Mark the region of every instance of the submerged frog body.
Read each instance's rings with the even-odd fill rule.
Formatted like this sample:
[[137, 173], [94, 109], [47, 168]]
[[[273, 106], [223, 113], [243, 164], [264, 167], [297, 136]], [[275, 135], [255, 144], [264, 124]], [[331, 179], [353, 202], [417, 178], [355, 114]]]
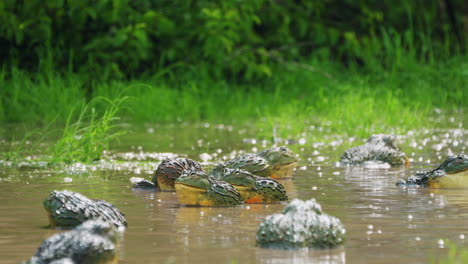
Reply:
[[173, 159], [164, 159], [158, 167], [152, 180], [152, 183], [162, 191], [174, 191], [174, 183], [177, 178], [181, 175], [184, 170], [189, 170], [204, 171], [204, 170], [200, 163], [190, 159], [186, 158], [177, 158]]
[[218, 179], [230, 183], [240, 194], [245, 203], [256, 203], [280, 201], [284, 201], [288, 200], [285, 189], [284, 189], [283, 185], [272, 179], [256, 176], [244, 170], [224, 168], [224, 172], [220, 174]]
[[397, 136], [393, 135], [376, 134], [378, 135], [373, 135], [368, 139], [366, 143], [360, 146], [354, 147], [345, 151], [340, 160], [341, 163], [346, 164], [355, 165], [370, 161], [387, 163], [393, 166], [398, 165], [410, 165], [406, 156], [396, 145]]
[[132, 188], [132, 189], [139, 190], [154, 190], [156, 189], [156, 185], [154, 183], [147, 180], [142, 179], [139, 181], [135, 182]]
[[224, 168], [239, 169], [245, 170], [260, 177], [282, 178], [291, 177], [297, 164], [298, 159], [295, 154], [283, 145], [282, 147], [276, 147], [264, 150], [254, 154], [247, 154], [239, 156], [221, 165], [216, 166], [213, 170], [212, 175], [219, 175], [223, 172]]
[[101, 200], [94, 201], [78, 193], [65, 190], [63, 191], [58, 191], [54, 190], [43, 203], [44, 207], [48, 214], [51, 227], [74, 227], [88, 220], [99, 220], [110, 223], [117, 227], [123, 227], [127, 226], [127, 223], [123, 213], [121, 212], [111, 204]]
[[401, 181], [397, 183], [398, 186], [413, 185], [418, 185], [427, 187], [432, 188], [464, 188], [468, 187], [468, 156], [462, 154], [457, 156], [450, 156], [440, 165], [436, 169], [426, 172], [418, 173], [414, 176], [409, 177], [406, 181]]
[[120, 238], [120, 232], [110, 223], [100, 221], [90, 220], [78, 226], [72, 230], [54, 235], [50, 237], [41, 244], [36, 253], [26, 264], [71, 264], [88, 263], [92, 264], [111, 263], [117, 263], [116, 244]]
[[179, 202], [186, 205], [209, 206], [227, 206], [243, 204], [243, 201], [240, 195], [232, 185], [223, 181], [216, 180], [205, 173], [205, 172], [197, 170], [185, 170], [180, 177], [175, 180], [175, 187]]
[[267, 217], [260, 225], [256, 236], [257, 246], [269, 248], [282, 249], [317, 248], [331, 248], [343, 243], [345, 238], [345, 230], [342, 224], [338, 218], [323, 213], [319, 204], [313, 199], [306, 201], [295, 199], [284, 209], [282, 214], [274, 214]]

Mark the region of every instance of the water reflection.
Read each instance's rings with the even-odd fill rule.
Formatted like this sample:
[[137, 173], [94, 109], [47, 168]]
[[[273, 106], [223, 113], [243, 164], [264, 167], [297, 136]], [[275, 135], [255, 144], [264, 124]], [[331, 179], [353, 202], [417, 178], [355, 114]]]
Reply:
[[426, 263], [430, 257], [447, 253], [447, 248], [441, 248], [440, 241], [447, 239], [466, 247], [468, 204], [468, 191], [464, 189], [433, 190], [424, 188], [399, 188], [394, 185], [400, 179], [405, 179], [420, 170], [429, 170], [440, 164], [448, 152], [463, 153], [468, 145], [465, 129], [415, 131], [404, 135], [403, 149], [414, 159], [410, 168], [399, 167], [395, 168], [373, 166], [353, 167], [341, 167], [336, 164], [345, 148], [357, 144], [357, 138], [346, 138], [340, 135], [326, 135], [325, 140], [318, 142], [304, 135], [293, 145], [287, 146], [300, 155], [300, 163], [293, 179], [280, 180], [291, 199], [296, 198], [305, 199], [316, 198], [328, 214], [339, 217], [345, 226], [348, 236], [344, 247], [331, 250], [309, 250], [289, 251], [255, 248], [255, 238], [258, 226], [266, 216], [283, 211], [284, 204], [252, 204], [227, 208], [181, 207], [174, 192], [132, 191], [131, 177], [150, 179], [161, 158], [181, 155], [196, 159], [205, 158], [208, 172], [212, 165], [239, 154], [267, 148], [272, 142], [256, 137], [255, 129], [202, 124], [195, 126], [180, 124], [166, 127], [158, 126], [146, 127], [143, 134], [128, 135], [107, 154], [108, 160], [89, 165], [75, 164], [61, 168], [49, 168], [38, 162], [37, 167], [27, 163], [20, 167], [0, 162], [0, 254], [2, 263], [17, 263], [30, 257], [44, 239], [58, 231], [43, 228], [48, 222], [41, 202], [50, 191], [67, 189], [79, 192], [89, 197], [109, 201], [126, 214], [129, 226], [121, 246], [120, 263], [349, 263]]
[[346, 256], [345, 249], [342, 247], [335, 249], [322, 250], [314, 249], [303, 249], [294, 251], [276, 250], [257, 248], [256, 253], [256, 263], [275, 264], [284, 264], [288, 263], [307, 264], [311, 263], [326, 264], [342, 264], [346, 263]]

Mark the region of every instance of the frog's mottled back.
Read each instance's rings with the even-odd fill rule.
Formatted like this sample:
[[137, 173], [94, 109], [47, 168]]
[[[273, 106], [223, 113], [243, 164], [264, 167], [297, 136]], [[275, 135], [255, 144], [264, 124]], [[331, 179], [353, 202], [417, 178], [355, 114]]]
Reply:
[[165, 190], [174, 191], [174, 183], [177, 178], [181, 175], [184, 170], [190, 170], [205, 171], [201, 165], [201, 164], [191, 159], [185, 158], [177, 158], [173, 159], [166, 159], [161, 162], [156, 171], [152, 181], [160, 190]]
[[88, 263], [92, 264], [111, 263], [117, 263], [116, 244], [119, 240], [121, 236], [120, 232], [110, 223], [106, 222], [90, 220], [85, 222], [74, 229], [69, 231], [53, 235], [43, 242], [38, 249], [35, 255], [26, 263], [31, 264], [62, 263], [60, 264], [75, 263]]
[[196, 170], [185, 170], [180, 177], [175, 180], [175, 187], [179, 202], [186, 205], [209, 206], [227, 206], [243, 204], [240, 194], [235, 190], [233, 186], [228, 183], [214, 179], [202, 171]]
[[219, 174], [218, 179], [225, 181], [233, 185], [233, 186], [240, 194], [245, 203], [258, 203], [280, 201], [285, 201], [288, 199], [284, 187], [278, 182], [272, 179], [256, 176], [244, 170], [225, 168], [223, 172]]
[[256, 237], [258, 246], [262, 247], [282, 249], [315, 248], [329, 248], [334, 247], [343, 243], [345, 236], [345, 230], [341, 222], [338, 218], [323, 213], [320, 205], [313, 199], [306, 201], [295, 199], [284, 209], [283, 213], [270, 215], [260, 224]]
[[101, 200], [95, 201], [88, 198], [78, 193], [65, 190], [63, 191], [59, 191], [55, 190], [44, 200], [43, 205], [48, 214], [51, 227], [74, 227], [88, 220], [99, 220], [110, 223], [117, 227], [125, 227], [127, 223], [123, 213], [121, 212], [111, 204]]
[[[283, 145], [282, 147], [275, 147], [261, 151], [255, 154], [245, 154], [228, 161], [224, 164], [219, 166], [228, 168], [245, 170], [259, 176], [263, 177], [280, 178], [291, 177], [298, 160], [295, 154]], [[219, 168], [215, 168], [216, 171]]]
[[360, 146], [354, 147], [345, 151], [340, 160], [341, 163], [346, 164], [354, 165], [361, 164], [365, 162], [372, 161], [384, 162], [389, 164], [393, 166], [396, 165], [408, 165], [409, 163], [407, 158], [405, 154], [395, 144], [398, 137], [394, 135], [377, 134], [370, 137], [365, 144]]

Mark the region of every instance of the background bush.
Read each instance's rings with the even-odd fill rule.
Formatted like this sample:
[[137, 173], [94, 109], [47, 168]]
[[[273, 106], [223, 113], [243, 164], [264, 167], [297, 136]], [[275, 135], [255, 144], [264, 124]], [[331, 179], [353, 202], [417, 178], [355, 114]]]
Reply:
[[419, 62], [429, 62], [465, 51], [468, 26], [468, 2], [464, 0], [401, 0], [385, 1], [363, 0], [225, 0], [221, 1], [203, 0], [161, 0], [157, 1], [139, 0], [2, 0], [0, 4], [0, 63], [4, 68], [13, 66], [34, 71], [47, 71], [53, 68], [61, 71], [83, 73], [93, 78], [112, 79], [195, 70], [202, 65], [210, 65], [208, 74], [232, 80], [248, 80], [272, 75], [272, 64], [321, 59], [333, 60], [348, 66], [353, 65], [369, 69], [397, 67], [403, 50], [409, 52]]

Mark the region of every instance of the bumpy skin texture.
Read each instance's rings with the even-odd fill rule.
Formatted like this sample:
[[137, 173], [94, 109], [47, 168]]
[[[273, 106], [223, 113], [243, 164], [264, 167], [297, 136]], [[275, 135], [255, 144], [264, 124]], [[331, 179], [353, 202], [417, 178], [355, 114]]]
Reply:
[[117, 260], [115, 243], [120, 239], [120, 233], [112, 224], [100, 221], [89, 220], [72, 230], [62, 233], [56, 234], [50, 237], [41, 244], [36, 253], [30, 260], [24, 263], [31, 264], [41, 264], [52, 263], [56, 264], [85, 263], [95, 264], [100, 263], [116, 263]]
[[190, 159], [186, 158], [177, 158], [173, 159], [164, 159], [158, 167], [152, 180], [152, 182], [155, 186], [161, 190], [166, 191], [174, 191], [174, 183], [177, 178], [181, 175], [184, 170], [189, 170], [204, 171], [204, 170], [200, 163]]
[[239, 156], [215, 167], [211, 174], [215, 175], [219, 175], [223, 172], [224, 168], [239, 169], [245, 170], [258, 176], [265, 177], [279, 178], [292, 176], [293, 170], [298, 160], [294, 153], [284, 146], [280, 147], [276, 147], [264, 150], [255, 154], [247, 154]]
[[287, 201], [288, 197], [284, 188], [283, 185], [273, 179], [261, 177], [254, 175], [245, 170], [225, 168], [223, 172], [219, 174], [218, 179], [230, 183], [240, 194], [245, 203], [256, 203], [280, 201]]
[[230, 206], [243, 204], [243, 201], [240, 195], [232, 185], [226, 182], [217, 180], [211, 177], [202, 171], [190, 170], [185, 170], [182, 174], [175, 182], [176, 190], [179, 200], [183, 204], [189, 205], [222, 206]]
[[461, 154], [456, 156], [450, 156], [440, 165], [436, 169], [426, 172], [422, 172], [418, 173], [414, 176], [409, 177], [407, 180], [397, 182], [397, 186], [407, 186], [418, 185], [426, 187], [432, 187], [436, 188], [441, 187], [468, 187], [464, 183], [468, 182], [468, 180], [463, 180], [459, 186], [455, 185], [458, 183], [453, 182], [453, 186], [450, 182], [450, 177], [454, 178], [455, 175], [460, 175], [465, 174], [463, 178], [468, 178], [468, 156]]
[[74, 227], [88, 220], [99, 220], [110, 223], [117, 227], [123, 227], [127, 226], [127, 223], [123, 213], [121, 212], [111, 204], [101, 200], [94, 201], [78, 193], [65, 190], [63, 191], [56, 191], [51, 192], [47, 199], [42, 203], [49, 216], [50, 224], [53, 227]]
[[364, 145], [358, 146], [345, 151], [340, 160], [341, 163], [346, 164], [354, 165], [361, 164], [367, 161], [379, 161], [387, 163], [393, 166], [407, 164], [407, 160], [406, 155], [394, 144], [398, 136], [392, 135], [376, 134], [378, 135], [372, 135]]
[[284, 209], [283, 213], [268, 216], [260, 225], [256, 235], [257, 242], [257, 246], [270, 248], [283, 249], [314, 248], [331, 248], [343, 243], [345, 238], [345, 230], [342, 224], [338, 218], [323, 213], [319, 204], [313, 199], [306, 201], [295, 199]]

